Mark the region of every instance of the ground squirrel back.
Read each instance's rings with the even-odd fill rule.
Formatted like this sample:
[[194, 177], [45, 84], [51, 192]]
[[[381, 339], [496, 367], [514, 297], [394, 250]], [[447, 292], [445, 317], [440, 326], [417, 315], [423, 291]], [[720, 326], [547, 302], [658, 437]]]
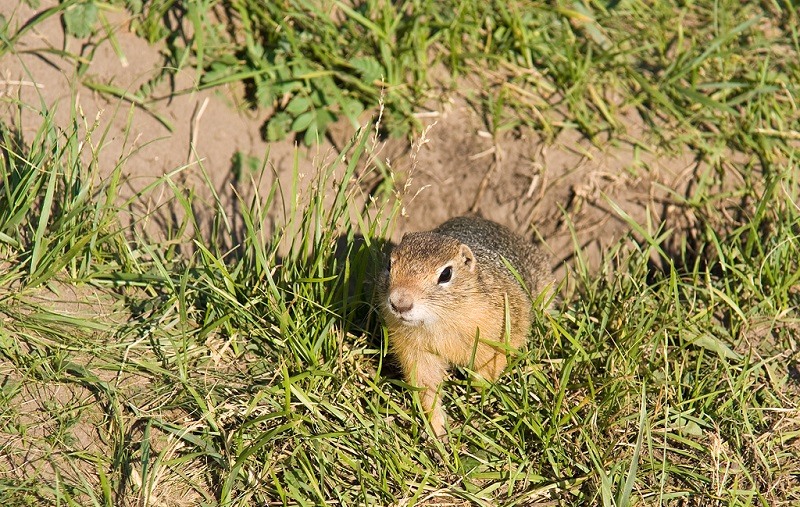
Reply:
[[[407, 382], [423, 388], [421, 395], [423, 407], [430, 417], [432, 429], [437, 436], [444, 436], [444, 416], [438, 390], [450, 364], [466, 366], [489, 380], [495, 380], [506, 366], [506, 351], [524, 346], [531, 324], [531, 294], [535, 297], [549, 282], [547, 256], [532, 244], [502, 225], [477, 217], [464, 216], [451, 219], [431, 231], [406, 234], [399, 245], [393, 249], [377, 284], [377, 295], [380, 312], [389, 332], [390, 347], [400, 363]], [[509, 269], [504, 259], [515, 269], [520, 279]]]

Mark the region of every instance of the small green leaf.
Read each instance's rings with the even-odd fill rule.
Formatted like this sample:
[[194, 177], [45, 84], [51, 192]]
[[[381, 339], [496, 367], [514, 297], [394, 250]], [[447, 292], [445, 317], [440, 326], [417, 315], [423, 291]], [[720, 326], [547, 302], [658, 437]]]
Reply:
[[324, 132], [329, 124], [336, 121], [337, 117], [331, 112], [327, 109], [318, 109], [316, 116], [316, 122], [318, 127], [321, 132]]
[[350, 64], [357, 70], [361, 77], [366, 83], [371, 84], [375, 81], [383, 78], [387, 74], [382, 65], [373, 57], [359, 57], [351, 59]]
[[292, 119], [290, 115], [284, 112], [279, 112], [272, 116], [267, 123], [266, 130], [266, 137], [268, 141], [272, 142], [281, 140], [285, 138], [289, 132], [292, 121]]
[[307, 111], [298, 116], [294, 120], [291, 125], [291, 130], [295, 132], [300, 132], [308, 129], [310, 124], [316, 119], [316, 114], [312, 111]]
[[271, 85], [275, 91], [276, 96], [282, 96], [288, 94], [292, 94], [302, 89], [301, 83], [294, 81], [284, 81], [276, 84], [274, 83]]
[[256, 81], [256, 89], [255, 93], [258, 104], [263, 107], [267, 107], [271, 106], [275, 97], [274, 89], [271, 83], [267, 80], [262, 79]]
[[98, 9], [96, 4], [92, 1], [80, 3], [70, 7], [64, 12], [63, 17], [67, 32], [75, 37], [80, 38], [87, 37], [94, 32], [94, 26], [97, 20]]
[[259, 44], [253, 44], [248, 47], [248, 56], [250, 61], [259, 62], [265, 59], [266, 50], [263, 45]]
[[285, 111], [291, 115], [296, 117], [309, 110], [311, 106], [311, 101], [308, 97], [304, 96], [295, 96], [289, 103], [285, 109]]
[[126, 3], [128, 9], [134, 14], [139, 14], [142, 12], [143, 4], [143, 0], [127, 0]]
[[304, 138], [304, 143], [308, 146], [314, 145], [323, 137], [324, 133], [324, 129], [319, 128], [316, 121], [313, 121], [306, 130]]
[[[232, 74], [232, 67], [229, 65], [219, 61], [214, 61], [201, 79], [201, 85], [206, 85], [209, 83], [213, 83], [216, 81], [220, 81]], [[256, 95], [259, 92], [257, 84]]]
[[322, 76], [314, 81], [314, 90], [312, 94], [315, 104], [320, 104], [318, 103], [327, 104], [333, 102], [335, 97], [341, 97], [341, 91], [336, 83], [331, 76]]

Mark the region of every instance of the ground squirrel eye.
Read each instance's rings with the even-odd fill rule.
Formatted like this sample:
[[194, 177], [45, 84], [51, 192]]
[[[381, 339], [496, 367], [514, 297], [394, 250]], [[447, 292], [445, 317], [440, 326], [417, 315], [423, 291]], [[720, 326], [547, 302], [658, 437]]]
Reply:
[[438, 283], [441, 284], [446, 283], [450, 281], [452, 277], [452, 267], [450, 266], [446, 266], [442, 271], [439, 276]]
[[390, 258], [386, 260], [385, 268], [386, 272], [390, 272], [391, 268], [391, 258]]

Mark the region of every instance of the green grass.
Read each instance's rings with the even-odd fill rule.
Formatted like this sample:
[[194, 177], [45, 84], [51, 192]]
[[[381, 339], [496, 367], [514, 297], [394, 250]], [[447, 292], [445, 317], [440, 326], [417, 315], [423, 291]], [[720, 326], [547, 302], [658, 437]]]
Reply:
[[[800, 427], [797, 338], [800, 327], [800, 178], [796, 149], [798, 60], [796, 14], [780, 3], [695, 2], [679, 8], [619, 2], [614, 8], [580, 4], [470, 3], [457, 10], [445, 3], [366, 3], [360, 12], [341, 8], [344, 28], [336, 30], [319, 6], [298, 2], [256, 9], [244, 0], [232, 3], [243, 29], [233, 37], [212, 28], [200, 3], [187, 2], [186, 15], [196, 32], [183, 54], [176, 38], [168, 43], [177, 67], [197, 64], [201, 87], [240, 78], [263, 88], [282, 72], [306, 72], [283, 78], [299, 116], [317, 108], [339, 115], [340, 98], [309, 99], [332, 82], [345, 99], [371, 107], [381, 88], [353, 70], [352, 58], [371, 58], [385, 66], [387, 108], [400, 122], [432, 86], [425, 71], [439, 62], [452, 72], [469, 74], [488, 62], [508, 80], [479, 94], [497, 130], [528, 124], [552, 132], [572, 126], [593, 137], [604, 131], [625, 138], [619, 112], [632, 106], [647, 120], [655, 152], [668, 154], [683, 145], [709, 164], [692, 192], [678, 203], [692, 218], [692, 235], [633, 220], [609, 202], [632, 231], [605, 254], [599, 271], [589, 270], [578, 247], [561, 304], [537, 315], [530, 342], [499, 382], [478, 391], [467, 375], [454, 374], [443, 400], [452, 424], [447, 444], [428, 439], [415, 393], [399, 380], [369, 301], [369, 278], [399, 207], [390, 178], [376, 195], [367, 196], [360, 183], [380, 171], [372, 129], [362, 130], [304, 186], [295, 164], [291, 189], [274, 183], [267, 193], [239, 201], [242, 230], [235, 230], [214, 198], [212, 227], [200, 225], [193, 191], [178, 185], [179, 167], [132, 200], [157, 189], [169, 191], [185, 218], [166, 239], [155, 241], [136, 226], [151, 217], [130, 215], [118, 192], [124, 162], [99, 183], [96, 164], [105, 134], [72, 110], [69, 125], [55, 125], [52, 107], [4, 102], [41, 111], [41, 126], [26, 140], [20, 123], [3, 124], [0, 166], [0, 495], [7, 505], [389, 505], [436, 504], [493, 505], [794, 505], [800, 501]], [[174, 1], [141, 5], [140, 31], [154, 41], [167, 36], [161, 22]], [[302, 58], [281, 63], [272, 44], [296, 48]], [[280, 20], [285, 41], [271, 41], [263, 31]], [[268, 232], [263, 225], [269, 212], [282, 218], [282, 226]], [[425, 24], [401, 14], [414, 7], [430, 17]], [[268, 153], [253, 178], [271, 176]], [[13, 49], [13, 29], [2, 39]], [[333, 33], [330, 45], [314, 46]]]

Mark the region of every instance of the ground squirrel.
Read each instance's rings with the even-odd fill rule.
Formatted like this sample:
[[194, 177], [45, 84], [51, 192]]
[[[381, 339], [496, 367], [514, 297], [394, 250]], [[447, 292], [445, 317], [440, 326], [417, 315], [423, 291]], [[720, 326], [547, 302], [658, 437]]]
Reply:
[[[506, 351], [524, 346], [531, 324], [531, 293], [535, 298], [547, 283], [547, 256], [532, 244], [502, 225], [477, 217], [463, 216], [450, 219], [432, 231], [406, 234], [392, 251], [377, 284], [378, 307], [389, 332], [389, 347], [399, 361], [407, 382], [422, 388], [421, 401], [437, 437], [444, 437], [444, 415], [438, 390], [450, 364], [467, 366], [488, 380], [495, 380], [506, 366]], [[506, 261], [514, 268], [520, 279], [508, 268]]]

